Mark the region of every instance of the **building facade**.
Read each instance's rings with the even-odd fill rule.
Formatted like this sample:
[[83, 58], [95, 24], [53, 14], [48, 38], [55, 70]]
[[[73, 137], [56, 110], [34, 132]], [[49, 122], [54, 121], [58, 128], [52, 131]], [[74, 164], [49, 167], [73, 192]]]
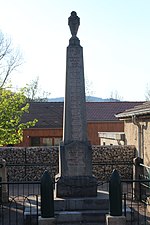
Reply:
[[[38, 121], [34, 128], [25, 129], [23, 133], [23, 141], [18, 146], [49, 146], [53, 145], [54, 146], [59, 144], [63, 137], [63, 102], [31, 102], [30, 104], [29, 113], [24, 114], [23, 119], [22, 117], [22, 122], [30, 121], [36, 118]], [[87, 124], [88, 134], [88, 138], [92, 145], [97, 145], [102, 144], [97, 132], [124, 132], [124, 122], [116, 117], [115, 118], [115, 114], [122, 112], [137, 105], [142, 104], [142, 102], [86, 102]]]
[[136, 147], [137, 151], [137, 156], [143, 159], [145, 165], [149, 166], [150, 164], [150, 102], [146, 102], [142, 104], [118, 114], [116, 116], [119, 120], [124, 121], [124, 127], [125, 137], [127, 145], [133, 145]]

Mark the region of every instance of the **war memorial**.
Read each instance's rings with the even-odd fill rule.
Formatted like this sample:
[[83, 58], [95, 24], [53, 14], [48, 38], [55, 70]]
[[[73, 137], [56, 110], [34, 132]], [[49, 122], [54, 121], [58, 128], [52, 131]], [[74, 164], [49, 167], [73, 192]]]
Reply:
[[[126, 182], [121, 180], [117, 169], [111, 170], [113, 175], [102, 182], [102, 175], [106, 176], [103, 169], [98, 178], [99, 183], [92, 173], [92, 147], [88, 141], [87, 132], [84, 74], [83, 55], [83, 49], [80, 45], [80, 41], [77, 36], [77, 32], [80, 24], [80, 19], [74, 10], [68, 20], [68, 24], [72, 35], [69, 41], [69, 45], [67, 48], [65, 96], [64, 107], [63, 136], [63, 140], [59, 147], [59, 173], [56, 169], [55, 183], [52, 176], [51, 164], [48, 164], [48, 170], [45, 171], [40, 180], [34, 182], [28, 181], [26, 175], [35, 175], [32, 169], [30, 173], [26, 173], [26, 168], [34, 164], [25, 164], [25, 183], [21, 182], [17, 183], [7, 182], [7, 167], [12, 166], [22, 166], [22, 164], [10, 164], [2, 159], [0, 163], [1, 193], [1, 208], [0, 225], [16, 224], [37, 225], [52, 225], [56, 224], [63, 225], [77, 225], [81, 224], [86, 225], [125, 225], [127, 221], [132, 223], [134, 218], [136, 224], [136, 219], [140, 222], [139, 215], [139, 206], [137, 203], [138, 211], [137, 218], [133, 214], [135, 206], [132, 211], [125, 203], [123, 210], [122, 203], [126, 201], [126, 197], [122, 202], [122, 196], [127, 196], [122, 194], [122, 190], [121, 182]], [[11, 158], [16, 159], [17, 153], [20, 160], [24, 157], [25, 161], [29, 158], [34, 159], [38, 152], [40, 157], [42, 152], [46, 150], [46, 157], [44, 153], [42, 158], [39, 157], [40, 163], [37, 170], [39, 176], [39, 167], [43, 159], [50, 155], [50, 149], [37, 148], [33, 149], [34, 155], [30, 149], [18, 149], [13, 148], [0, 150], [7, 155], [7, 160]], [[137, 178], [143, 173], [143, 169], [140, 164], [144, 162], [137, 157], [134, 161], [134, 177]], [[139, 200], [144, 193], [139, 190], [140, 186], [136, 185], [131, 188], [133, 194], [131, 197]], [[102, 184], [109, 184], [109, 193], [106, 187], [103, 190]], [[149, 217], [145, 214], [141, 219], [145, 221]], [[99, 158], [104, 159], [104, 148]], [[12, 152], [16, 157], [11, 157], [7, 152]], [[52, 157], [53, 164], [58, 165]], [[58, 147], [56, 157], [58, 163]], [[131, 199], [131, 208], [133, 201], [135, 199]], [[133, 156], [133, 149], [131, 149], [132, 154], [131, 159]], [[18, 167], [17, 169], [17, 179], [18, 177]], [[111, 157], [112, 159], [112, 147], [111, 150]], [[117, 163], [113, 164], [116, 168]], [[137, 223], [140, 224], [148, 224], [146, 223]], [[122, 215], [124, 209], [124, 217]], [[5, 155], [1, 155], [5, 158]], [[31, 190], [29, 187], [31, 184]]]
[[[98, 192], [97, 189], [97, 179], [92, 174], [92, 149], [87, 137], [86, 103], [85, 98], [84, 64], [83, 63], [83, 49], [80, 44], [80, 40], [77, 36], [77, 32], [80, 24], [80, 19], [77, 15], [77, 13], [73, 11], [68, 19], [68, 24], [72, 35], [69, 41], [69, 46], [67, 47], [66, 68], [65, 98], [64, 105], [63, 135], [63, 141], [60, 145], [59, 150], [59, 172], [54, 179], [56, 184], [55, 189], [54, 204], [56, 219], [58, 224], [82, 224], [80, 223], [89, 224], [100, 224], [100, 222], [105, 220], [105, 213], [108, 213], [108, 193]], [[51, 218], [52, 223], [53, 225], [53, 220]]]
[[[77, 36], [77, 32], [80, 24], [80, 19], [75, 11], [71, 11], [71, 15], [68, 19], [68, 23], [72, 36], [69, 41], [69, 46], [67, 47], [66, 68], [65, 98], [64, 105], [63, 137], [63, 141], [60, 145], [59, 150], [59, 173], [56, 177], [55, 200], [55, 212], [57, 216], [57, 224], [83, 224], [90, 225], [103, 224], [105, 220], [107, 225], [114, 225], [120, 224], [125, 225], [125, 217], [122, 217], [122, 210], [120, 205], [119, 215], [116, 209], [113, 215], [108, 215], [109, 210], [108, 203], [108, 193], [106, 192], [97, 190], [97, 179], [92, 174], [92, 148], [88, 140], [87, 133], [86, 105], [85, 94], [84, 68], [83, 59], [83, 49], [80, 45], [80, 41]], [[121, 205], [121, 192], [116, 194], [119, 195]]]
[[92, 150], [87, 138], [87, 129], [85, 97], [84, 71], [83, 58], [83, 49], [80, 45], [80, 41], [76, 35], [80, 24], [80, 20], [76, 13], [77, 12], [72, 12], [70, 18], [69, 16], [68, 22], [72, 36], [69, 41], [69, 45], [67, 48], [66, 76], [65, 96], [64, 107], [63, 135], [63, 143], [61, 143], [60, 148], [59, 155], [60, 153], [59, 173], [57, 177], [56, 194], [57, 197], [89, 197], [97, 195], [97, 182], [96, 178], [92, 176]]

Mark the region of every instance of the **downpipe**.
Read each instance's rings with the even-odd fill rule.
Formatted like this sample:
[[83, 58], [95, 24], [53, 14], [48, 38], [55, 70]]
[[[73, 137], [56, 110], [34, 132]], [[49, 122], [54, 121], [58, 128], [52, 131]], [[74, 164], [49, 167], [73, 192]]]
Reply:
[[142, 158], [141, 157], [141, 141], [142, 129], [140, 124], [138, 120], [137, 119], [136, 115], [134, 115], [133, 114], [132, 119], [133, 124], [137, 126], [138, 130], [138, 157]]

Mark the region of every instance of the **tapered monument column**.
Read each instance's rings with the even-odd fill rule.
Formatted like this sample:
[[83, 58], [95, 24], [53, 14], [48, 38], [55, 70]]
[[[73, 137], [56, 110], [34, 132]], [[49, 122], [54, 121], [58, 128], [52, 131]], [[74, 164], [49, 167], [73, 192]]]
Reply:
[[87, 138], [87, 132], [86, 109], [85, 92], [84, 75], [83, 54], [83, 50], [80, 45], [80, 41], [76, 36], [80, 22], [80, 20], [76, 13], [77, 12], [72, 12], [70, 18], [69, 16], [68, 22], [71, 32], [72, 36], [69, 41], [69, 45], [67, 48], [66, 76], [65, 98], [64, 105], [64, 111], [63, 134], [63, 141], [60, 145], [59, 154], [59, 174], [57, 175], [56, 196], [59, 197], [89, 197], [97, 195], [97, 182], [96, 178], [92, 176], [92, 150]]

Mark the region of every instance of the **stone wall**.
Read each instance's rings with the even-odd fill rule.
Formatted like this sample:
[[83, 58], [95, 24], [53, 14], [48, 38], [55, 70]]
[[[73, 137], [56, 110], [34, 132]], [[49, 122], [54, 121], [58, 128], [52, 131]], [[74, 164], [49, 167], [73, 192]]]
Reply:
[[32, 147], [24, 148], [20, 147], [12, 148], [8, 147], [10, 148], [0, 148], [0, 157], [1, 157], [6, 160], [8, 173], [8, 177], [9, 181], [20, 181], [29, 180], [27, 181], [36, 180], [40, 180], [41, 177], [44, 171], [47, 170], [53, 175], [58, 173], [58, 147]]
[[[44, 171], [47, 170], [51, 173], [53, 177], [58, 173], [58, 147], [42, 147], [14, 148], [8, 147], [10, 148], [0, 148], [0, 158], [6, 159], [8, 173], [8, 177], [9, 181], [21, 181], [26, 180], [30, 181], [35, 180], [40, 180], [41, 177]], [[120, 172], [122, 178], [132, 178], [132, 166], [133, 158], [135, 158], [136, 150], [134, 146], [92, 146], [93, 154], [93, 174], [100, 180], [104, 180], [109, 179], [111, 173], [114, 168]]]
[[111, 145], [107, 146], [92, 146], [93, 152], [93, 173], [98, 179], [99, 180], [108, 180], [113, 170], [113, 169], [117, 169], [120, 174], [122, 179], [132, 179], [133, 171], [133, 158], [137, 157], [136, 156], [136, 150], [134, 146], [127, 146], [115, 145], [117, 146]]

